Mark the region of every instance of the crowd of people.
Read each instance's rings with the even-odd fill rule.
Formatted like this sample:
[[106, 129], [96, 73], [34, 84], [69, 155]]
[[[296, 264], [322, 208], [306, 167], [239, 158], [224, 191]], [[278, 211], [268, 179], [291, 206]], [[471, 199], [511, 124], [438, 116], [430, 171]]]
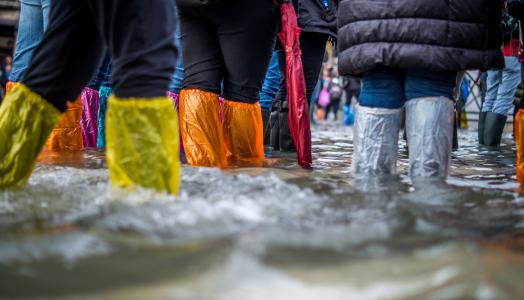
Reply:
[[[279, 39], [281, 1], [267, 0], [150, 0], [59, 0], [21, 1], [20, 23], [15, 53], [0, 114], [0, 187], [23, 185], [30, 176], [38, 154], [43, 148], [78, 150], [94, 147], [105, 148], [111, 182], [118, 187], [140, 186], [174, 194], [178, 193], [180, 157], [185, 157], [189, 165], [211, 167], [262, 166], [265, 145], [276, 151], [294, 151], [295, 147], [288, 124], [289, 106], [286, 77], [286, 48]], [[487, 71], [488, 91], [479, 122], [479, 144], [498, 146], [520, 76], [521, 66], [517, 56], [522, 53], [518, 1], [469, 0], [457, 1], [410, 0], [370, 1], [342, 0], [291, 0], [297, 14], [306, 97], [317, 119], [339, 119], [341, 107], [345, 124], [354, 124], [352, 169], [355, 175], [376, 176], [396, 173], [399, 132], [404, 119], [410, 159], [409, 172], [413, 179], [431, 177], [444, 178], [448, 175], [453, 141], [454, 89], [465, 70]], [[338, 66], [323, 65], [327, 42], [338, 46]], [[518, 167], [524, 166], [523, 133], [517, 130]], [[517, 114], [516, 123], [524, 122], [524, 116]]]

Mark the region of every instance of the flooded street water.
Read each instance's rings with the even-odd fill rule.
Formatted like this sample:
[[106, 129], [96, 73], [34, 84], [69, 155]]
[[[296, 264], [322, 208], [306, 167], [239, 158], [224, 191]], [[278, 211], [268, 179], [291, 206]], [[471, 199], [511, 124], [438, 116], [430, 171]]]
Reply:
[[269, 153], [264, 169], [239, 169], [224, 171], [184, 166], [181, 195], [177, 198], [141, 190], [132, 193], [110, 189], [103, 153], [95, 152], [61, 154], [44, 153], [28, 186], [0, 192], [0, 298], [105, 299], [162, 299], [201, 300], [302, 299], [524, 299], [524, 197], [520, 196], [514, 175], [515, 151], [510, 135], [506, 136], [500, 153], [478, 148], [474, 131], [460, 131], [460, 149], [454, 153], [452, 174], [447, 183], [435, 182], [411, 183], [407, 175], [407, 151], [404, 144], [400, 147], [399, 175], [373, 180], [351, 177], [351, 129], [332, 125], [324, 125], [314, 128], [314, 171], [298, 169], [291, 154]]

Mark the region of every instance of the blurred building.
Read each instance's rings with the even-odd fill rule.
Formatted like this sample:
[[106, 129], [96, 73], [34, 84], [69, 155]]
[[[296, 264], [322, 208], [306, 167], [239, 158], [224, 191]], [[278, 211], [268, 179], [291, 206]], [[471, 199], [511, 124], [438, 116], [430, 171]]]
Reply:
[[19, 12], [19, 0], [0, 0], [0, 59], [8, 55], [12, 55], [14, 50], [15, 41], [18, 22]]

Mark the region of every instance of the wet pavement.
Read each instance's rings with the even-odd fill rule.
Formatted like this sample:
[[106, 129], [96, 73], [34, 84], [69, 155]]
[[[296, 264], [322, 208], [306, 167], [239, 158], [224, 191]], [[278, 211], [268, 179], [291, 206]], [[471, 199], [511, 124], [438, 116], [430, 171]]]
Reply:
[[78, 153], [43, 153], [28, 186], [0, 192], [0, 298], [99, 299], [133, 299], [230, 300], [273, 299], [524, 299], [524, 201], [514, 177], [515, 148], [510, 135], [506, 135], [500, 152], [477, 147], [475, 132], [461, 131], [459, 140], [460, 149], [453, 154], [452, 175], [447, 182], [424, 182], [413, 185], [407, 175], [407, 152], [404, 143], [400, 148], [399, 175], [372, 180], [352, 177], [350, 173], [351, 151], [351, 129], [329, 124], [314, 128], [314, 171], [305, 171], [297, 168], [292, 154], [269, 152], [264, 169], [237, 169], [225, 171], [183, 166], [182, 192], [178, 198], [141, 190], [132, 193], [110, 189], [103, 153], [93, 151]]

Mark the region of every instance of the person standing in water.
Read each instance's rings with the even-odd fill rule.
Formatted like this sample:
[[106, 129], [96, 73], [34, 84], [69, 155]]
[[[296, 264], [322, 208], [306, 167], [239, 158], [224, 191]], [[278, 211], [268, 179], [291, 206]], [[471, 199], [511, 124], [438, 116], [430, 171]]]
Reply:
[[423, 177], [437, 177], [444, 178], [448, 175], [452, 148], [454, 102], [452, 97], [458, 71], [473, 69], [486, 70], [503, 67], [501, 20], [502, 6], [499, 0], [469, 0], [455, 1], [409, 0], [373, 1], [342, 0], [339, 9], [339, 70], [341, 75], [362, 75], [363, 85], [357, 109], [353, 140], [354, 148], [352, 167], [353, 172], [358, 175], [373, 176], [396, 173], [398, 142], [402, 109], [405, 108], [407, 137], [410, 157], [409, 170], [412, 179]]
[[92, 77], [103, 58], [104, 49], [108, 49], [112, 60], [112, 78], [113, 94], [109, 99], [106, 124], [107, 128], [107, 162], [112, 184], [121, 187], [133, 187], [140, 186], [174, 194], [179, 190], [179, 176], [177, 116], [171, 101], [165, 94], [175, 67], [177, 54], [173, 33], [176, 28], [175, 6], [173, 0], [77, 0], [57, 1], [52, 2], [48, 29], [44, 35], [19, 83], [6, 98], [0, 109], [0, 188], [21, 185], [27, 181], [34, 167], [36, 158], [53, 128], [59, 121], [69, 102], [76, 99]]

